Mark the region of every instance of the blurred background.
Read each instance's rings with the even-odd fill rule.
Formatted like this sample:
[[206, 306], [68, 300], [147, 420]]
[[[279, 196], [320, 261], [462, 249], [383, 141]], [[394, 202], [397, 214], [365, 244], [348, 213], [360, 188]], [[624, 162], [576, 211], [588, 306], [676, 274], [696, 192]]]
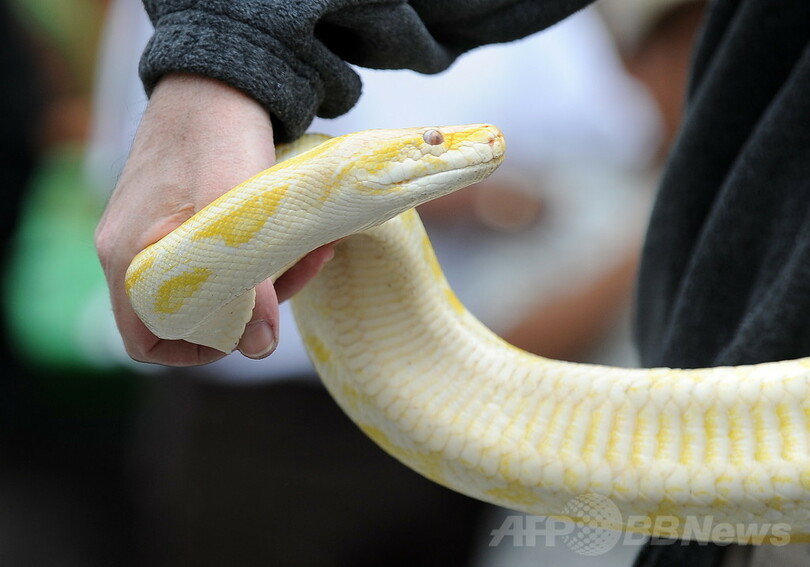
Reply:
[[[513, 513], [466, 499], [421, 479], [391, 460], [358, 433], [321, 389], [296, 334], [288, 306], [282, 306], [282, 339], [277, 353], [259, 363], [235, 355], [198, 370], [170, 370], [134, 363], [124, 353], [113, 322], [92, 241], [93, 229], [124, 161], [146, 100], [137, 77], [137, 61], [151, 29], [138, 0], [5, 0], [0, 3], [0, 24], [4, 32], [0, 97], [4, 118], [0, 170], [4, 176], [2, 347], [7, 370], [0, 379], [0, 566], [186, 565], [543, 565], [630, 565], [642, 541], [617, 546], [598, 558], [576, 554], [562, 542], [526, 546], [507, 538], [494, 547], [491, 534]], [[547, 357], [634, 366], [630, 306], [640, 245], [660, 170], [678, 128], [691, 47], [707, 2], [691, 0], [601, 0], [548, 31], [515, 43], [476, 49], [439, 76], [359, 69], [365, 88], [360, 104], [338, 120], [316, 120], [311, 130], [336, 135], [365, 128], [491, 122], [505, 131], [508, 159], [490, 180], [425, 206], [421, 211], [447, 277], [467, 307], [511, 343]]]

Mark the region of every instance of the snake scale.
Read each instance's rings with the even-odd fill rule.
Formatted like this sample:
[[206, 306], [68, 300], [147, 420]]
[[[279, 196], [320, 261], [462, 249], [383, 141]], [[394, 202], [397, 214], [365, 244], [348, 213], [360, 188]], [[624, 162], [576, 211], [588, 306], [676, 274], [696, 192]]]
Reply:
[[[292, 301], [297, 324], [315, 366], [332, 396], [357, 425], [386, 451], [427, 478], [475, 498], [528, 513], [555, 516], [577, 495], [593, 493], [607, 497], [620, 509], [622, 520], [606, 527], [697, 539], [713, 539], [712, 535], [684, 532], [689, 517], [746, 526], [780, 523], [789, 527], [791, 541], [807, 540], [810, 529], [810, 359], [694, 370], [617, 368], [549, 360], [515, 349], [487, 329], [462, 306], [446, 283], [414, 206], [485, 178], [502, 162], [506, 146], [500, 132], [490, 124], [447, 127], [365, 131], [335, 138], [315, 137], [317, 145], [280, 163], [231, 190], [135, 258], [127, 274], [127, 290], [136, 312], [157, 336], [209, 345], [226, 352], [233, 351], [253, 307], [253, 286], [280, 273], [314, 248], [342, 237], [333, 260]], [[627, 524], [630, 517], [669, 518], [667, 533], [654, 520], [640, 527]], [[734, 541], [751, 541], [750, 531], [733, 534]]]

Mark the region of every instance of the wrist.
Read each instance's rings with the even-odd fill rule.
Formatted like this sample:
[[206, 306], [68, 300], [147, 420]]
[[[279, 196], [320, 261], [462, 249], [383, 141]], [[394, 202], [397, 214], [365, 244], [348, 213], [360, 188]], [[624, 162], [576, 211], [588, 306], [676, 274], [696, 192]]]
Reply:
[[221, 81], [200, 75], [181, 73], [172, 73], [163, 76], [156, 85], [150, 97], [150, 107], [162, 108], [165, 104], [182, 117], [199, 117], [199, 110], [203, 108], [214, 111], [221, 116], [227, 116], [239, 120], [247, 119], [268, 124], [270, 123], [269, 115], [259, 103], [243, 92]]
[[274, 159], [273, 146], [273, 135], [270, 117], [262, 106], [248, 95], [220, 81], [198, 75], [175, 73], [163, 76], [153, 90], [142, 125], [146, 129], [158, 129], [163, 137], [169, 131], [178, 147], [191, 145], [199, 149], [199, 144], [204, 144], [211, 158], [233, 152], [233, 147], [244, 146], [260, 148], [271, 152], [264, 158], [271, 163]]

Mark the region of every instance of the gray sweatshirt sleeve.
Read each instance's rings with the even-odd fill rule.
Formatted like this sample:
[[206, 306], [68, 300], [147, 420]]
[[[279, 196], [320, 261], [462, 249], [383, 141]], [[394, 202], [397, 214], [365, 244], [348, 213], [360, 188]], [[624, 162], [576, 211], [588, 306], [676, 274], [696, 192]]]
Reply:
[[549, 26], [593, 1], [587, 0], [287, 0], [143, 0], [156, 31], [141, 58], [140, 74], [148, 94], [163, 74], [175, 71], [189, 72], [215, 78], [236, 87], [260, 102], [270, 112], [277, 141], [286, 141], [301, 136], [315, 115], [333, 117], [347, 112], [360, 96], [360, 80], [347, 63], [374, 68], [405, 68], [424, 73], [435, 73], [446, 69], [461, 53], [481, 45], [517, 39]]

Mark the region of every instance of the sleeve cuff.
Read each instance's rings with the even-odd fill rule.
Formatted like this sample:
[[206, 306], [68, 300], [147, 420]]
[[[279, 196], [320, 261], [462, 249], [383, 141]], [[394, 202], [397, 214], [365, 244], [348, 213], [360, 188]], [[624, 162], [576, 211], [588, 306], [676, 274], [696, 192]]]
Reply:
[[141, 59], [140, 74], [147, 94], [151, 94], [155, 85], [164, 74], [175, 72], [198, 74], [219, 80], [246, 93], [263, 105], [270, 115], [273, 123], [275, 139], [279, 142], [291, 141], [303, 134], [316, 114], [326, 117], [337, 116], [349, 110], [359, 98], [361, 87], [359, 78], [344, 62], [327, 53], [319, 54], [320, 67], [316, 68], [302, 61], [289, 49], [267, 34], [245, 23], [228, 18], [199, 12], [191, 14], [184, 12], [182, 19], [172, 14], [163, 16]]

